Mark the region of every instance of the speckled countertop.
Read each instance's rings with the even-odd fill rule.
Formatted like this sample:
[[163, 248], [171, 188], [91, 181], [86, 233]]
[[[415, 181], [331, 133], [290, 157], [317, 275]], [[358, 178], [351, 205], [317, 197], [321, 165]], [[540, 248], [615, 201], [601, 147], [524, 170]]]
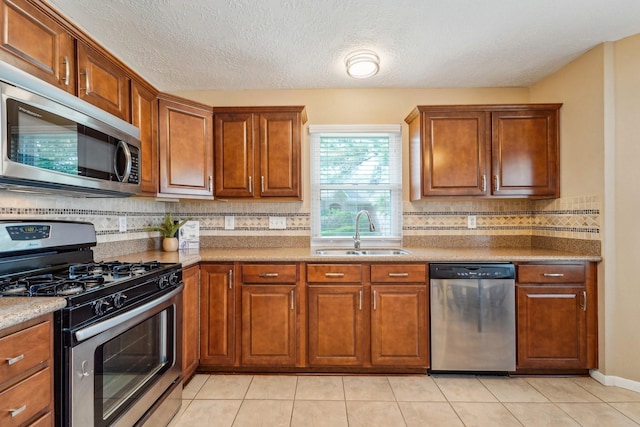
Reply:
[[316, 248], [204, 248], [197, 250], [183, 250], [176, 252], [148, 251], [112, 258], [130, 262], [155, 260], [161, 262], [181, 262], [185, 267], [200, 262], [229, 262], [233, 261], [254, 262], [401, 262], [514, 262], [537, 261], [600, 261], [601, 257], [547, 249], [525, 248], [420, 248], [404, 247], [410, 254], [391, 256], [368, 256], [364, 255], [350, 256], [328, 256], [315, 254]]
[[0, 297], [0, 330], [30, 320], [39, 316], [53, 312], [66, 306], [66, 299], [59, 297]]

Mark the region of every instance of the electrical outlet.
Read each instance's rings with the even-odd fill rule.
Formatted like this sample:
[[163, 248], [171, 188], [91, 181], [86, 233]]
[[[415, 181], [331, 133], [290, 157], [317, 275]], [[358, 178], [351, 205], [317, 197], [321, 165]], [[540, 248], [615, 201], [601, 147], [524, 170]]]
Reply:
[[470, 229], [476, 229], [477, 224], [475, 215], [470, 215], [468, 216], [467, 217], [467, 228]]
[[234, 230], [235, 226], [235, 217], [233, 216], [225, 216], [225, 230]]
[[286, 217], [269, 217], [269, 229], [286, 229]]
[[122, 232], [126, 232], [127, 230], [127, 218], [125, 217], [119, 217], [119, 231]]

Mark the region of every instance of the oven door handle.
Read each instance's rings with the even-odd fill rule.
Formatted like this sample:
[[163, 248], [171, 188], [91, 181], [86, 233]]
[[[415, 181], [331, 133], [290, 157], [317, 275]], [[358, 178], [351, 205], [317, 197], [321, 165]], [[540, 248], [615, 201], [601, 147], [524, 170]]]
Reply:
[[79, 330], [74, 333], [75, 337], [78, 342], [82, 342], [107, 330], [119, 324], [121, 324], [162, 304], [179, 294], [183, 289], [184, 286], [181, 282], [180, 285], [174, 290], [158, 299], [151, 301], [115, 317]]

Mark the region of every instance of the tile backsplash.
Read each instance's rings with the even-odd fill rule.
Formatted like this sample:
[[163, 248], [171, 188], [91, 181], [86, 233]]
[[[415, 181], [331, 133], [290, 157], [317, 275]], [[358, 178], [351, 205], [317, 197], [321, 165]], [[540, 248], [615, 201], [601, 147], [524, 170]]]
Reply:
[[[60, 219], [92, 222], [96, 227], [98, 244], [121, 242], [130, 245], [133, 240], [141, 240], [143, 248], [156, 246], [158, 233], [148, 233], [145, 228], [160, 222], [166, 212], [171, 212], [176, 219], [191, 218], [200, 222], [200, 232], [202, 243], [213, 237], [229, 238], [278, 237], [292, 238], [302, 241], [310, 236], [310, 211], [302, 202], [241, 202], [201, 201], [165, 202], [150, 198], [94, 199], [28, 195], [17, 195], [3, 191], [0, 195], [0, 219]], [[426, 236], [493, 236], [497, 235], [553, 237], [587, 240], [600, 240], [601, 209], [599, 197], [586, 196], [537, 201], [504, 199], [450, 200], [403, 202], [403, 233], [405, 237]], [[286, 230], [269, 230], [269, 217], [284, 217], [286, 222]], [[225, 216], [234, 216], [234, 230], [225, 230]], [[467, 229], [467, 218], [470, 214], [476, 217], [476, 229]], [[126, 217], [127, 232], [119, 232], [120, 217]], [[139, 246], [131, 246], [130, 251], [139, 250]]]

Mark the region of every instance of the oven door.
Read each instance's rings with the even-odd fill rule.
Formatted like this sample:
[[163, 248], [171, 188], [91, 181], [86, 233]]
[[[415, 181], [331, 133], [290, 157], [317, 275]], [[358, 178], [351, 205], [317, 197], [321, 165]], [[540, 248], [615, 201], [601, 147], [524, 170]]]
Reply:
[[70, 375], [70, 426], [81, 426], [134, 425], [180, 378], [181, 370], [180, 332], [182, 297], [183, 284], [159, 298], [113, 318], [76, 331], [75, 336], [80, 343], [69, 349]]

